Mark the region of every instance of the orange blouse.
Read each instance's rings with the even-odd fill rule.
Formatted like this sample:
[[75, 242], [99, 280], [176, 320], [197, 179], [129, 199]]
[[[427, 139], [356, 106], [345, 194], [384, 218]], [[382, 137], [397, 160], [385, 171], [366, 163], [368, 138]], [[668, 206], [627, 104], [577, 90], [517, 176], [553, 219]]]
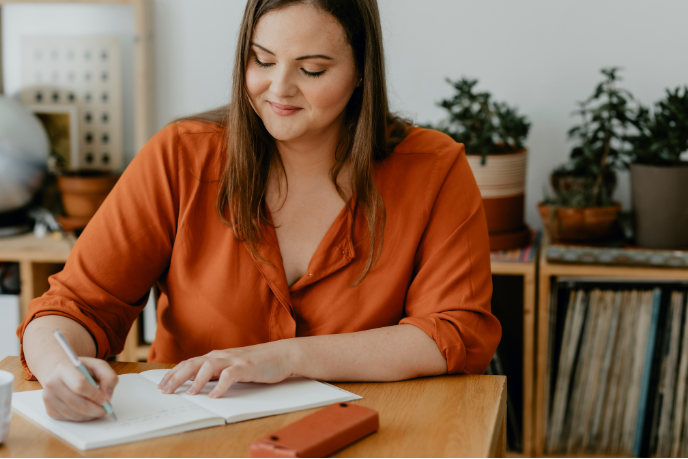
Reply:
[[461, 144], [436, 131], [414, 128], [388, 159], [376, 165], [375, 180], [387, 211], [382, 255], [362, 283], [351, 289], [350, 285], [359, 277], [367, 256], [366, 220], [359, 212], [352, 232], [347, 208], [343, 208], [319, 245], [308, 266], [308, 274], [288, 287], [274, 229], [265, 224], [263, 242], [257, 249], [268, 265], [252, 257], [245, 243], [236, 240], [232, 229], [222, 224], [215, 210], [223, 140], [218, 125], [188, 121], [169, 125], [156, 134], [137, 155], [75, 244], [63, 271], [50, 277], [50, 291], [30, 302], [29, 313], [17, 331], [20, 341], [30, 320], [47, 315], [63, 315], [76, 321], [88, 330], [96, 342], [99, 359], [121, 353], [129, 329], [147, 301], [150, 288], [157, 282], [162, 292], [157, 308], [158, 328], [148, 361], [174, 363], [215, 350], [251, 345], [293, 337], [353, 332], [398, 324], [414, 324], [434, 339], [447, 361], [449, 373], [484, 373], [501, 338], [501, 326], [490, 310], [492, 288], [487, 227], [481, 197]]

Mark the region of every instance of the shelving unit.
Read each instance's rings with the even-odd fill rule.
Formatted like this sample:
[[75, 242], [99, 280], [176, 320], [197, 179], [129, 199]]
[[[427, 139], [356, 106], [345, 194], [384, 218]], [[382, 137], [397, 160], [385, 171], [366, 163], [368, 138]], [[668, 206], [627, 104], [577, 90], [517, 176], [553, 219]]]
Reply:
[[[534, 247], [535, 253], [531, 262], [513, 262], [491, 261], [491, 269], [493, 276], [517, 276], [522, 278], [523, 288], [522, 306], [523, 321], [522, 370], [523, 377], [522, 384], [522, 414], [521, 425], [522, 433], [522, 453], [507, 452], [509, 456], [514, 457], [522, 456], [528, 457], [533, 455], [533, 428], [534, 424], [533, 411], [534, 368], [535, 331], [536, 287], [537, 273], [538, 247]], [[502, 321], [503, 329], [506, 324]]]
[[[133, 8], [134, 16], [134, 148], [138, 152], [156, 131], [155, 111], [154, 44], [152, 0], [0, 0], [0, 94], [4, 94], [2, 75], [2, 6], [8, 4], [33, 4], [37, 3], [52, 4], [56, 3], [118, 5], [128, 5]], [[49, 276], [61, 270], [74, 243], [74, 237], [69, 237], [60, 241], [54, 241], [49, 238], [38, 239], [29, 234], [15, 238], [0, 239], [0, 261], [19, 262], [22, 287], [21, 299], [22, 317], [28, 312], [28, 304], [31, 299], [42, 295], [49, 287], [47, 280]], [[127, 339], [124, 351], [119, 356], [120, 360], [131, 361], [146, 360], [149, 347], [138, 342], [138, 324], [135, 323]]]
[[536, 388], [535, 395], [535, 448], [533, 452], [534, 456], [543, 456], [547, 431], [547, 416], [545, 398], [545, 393], [547, 389], [546, 372], [548, 356], [550, 309], [551, 301], [550, 296], [553, 279], [558, 277], [603, 278], [607, 280], [635, 280], [688, 281], [688, 269], [640, 267], [570, 264], [559, 264], [549, 263], [546, 258], [546, 248], [549, 243], [545, 238], [541, 248], [539, 263], [537, 331]]
[[[12, 262], [19, 263], [20, 269], [21, 290], [20, 299], [20, 317], [24, 317], [29, 313], [28, 305], [31, 300], [44, 294], [49, 288], [48, 277], [62, 270], [76, 239], [73, 235], [67, 235], [61, 239], [55, 240], [50, 237], [36, 238], [32, 233], [8, 238], [0, 238], [0, 262]], [[146, 360], [150, 346], [139, 342], [138, 322], [134, 322], [126, 341], [124, 350], [117, 358], [122, 361], [133, 361]]]

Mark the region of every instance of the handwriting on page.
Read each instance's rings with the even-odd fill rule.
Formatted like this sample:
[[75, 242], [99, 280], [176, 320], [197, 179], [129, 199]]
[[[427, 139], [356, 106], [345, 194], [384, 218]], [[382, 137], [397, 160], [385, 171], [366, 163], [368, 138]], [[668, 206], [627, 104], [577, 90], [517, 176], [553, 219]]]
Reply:
[[176, 407], [164, 409], [155, 412], [137, 416], [129, 417], [125, 419], [120, 419], [116, 422], [109, 422], [101, 427], [108, 430], [134, 426], [156, 422], [173, 417], [203, 410], [201, 407], [195, 406], [176, 406]]

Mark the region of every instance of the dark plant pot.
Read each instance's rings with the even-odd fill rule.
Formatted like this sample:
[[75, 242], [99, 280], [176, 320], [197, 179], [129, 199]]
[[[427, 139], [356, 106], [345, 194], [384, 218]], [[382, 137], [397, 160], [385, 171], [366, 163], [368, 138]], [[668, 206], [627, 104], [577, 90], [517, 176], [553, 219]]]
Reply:
[[631, 189], [636, 221], [636, 242], [638, 246], [657, 249], [688, 249], [688, 161], [676, 166], [654, 166], [638, 164], [631, 164]]
[[621, 209], [619, 202], [613, 206], [605, 207], [579, 208], [556, 207], [556, 212], [552, 218], [552, 206], [540, 203], [538, 209], [544, 225], [553, 240], [572, 241], [592, 241], [606, 239], [612, 234], [613, 226]]
[[119, 174], [105, 174], [84, 173], [78, 174], [62, 175], [58, 177], [58, 186], [60, 190], [65, 211], [69, 217], [90, 217], [94, 215], [109, 193], [112, 189], [119, 178]]

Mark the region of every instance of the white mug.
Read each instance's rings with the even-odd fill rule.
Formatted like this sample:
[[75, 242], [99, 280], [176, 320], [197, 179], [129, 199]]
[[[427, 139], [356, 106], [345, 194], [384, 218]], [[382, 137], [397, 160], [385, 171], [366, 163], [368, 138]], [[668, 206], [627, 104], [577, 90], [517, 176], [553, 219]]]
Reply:
[[11, 401], [13, 389], [14, 375], [11, 373], [6, 371], [0, 370], [0, 444], [2, 444], [8, 435], [11, 416]]

